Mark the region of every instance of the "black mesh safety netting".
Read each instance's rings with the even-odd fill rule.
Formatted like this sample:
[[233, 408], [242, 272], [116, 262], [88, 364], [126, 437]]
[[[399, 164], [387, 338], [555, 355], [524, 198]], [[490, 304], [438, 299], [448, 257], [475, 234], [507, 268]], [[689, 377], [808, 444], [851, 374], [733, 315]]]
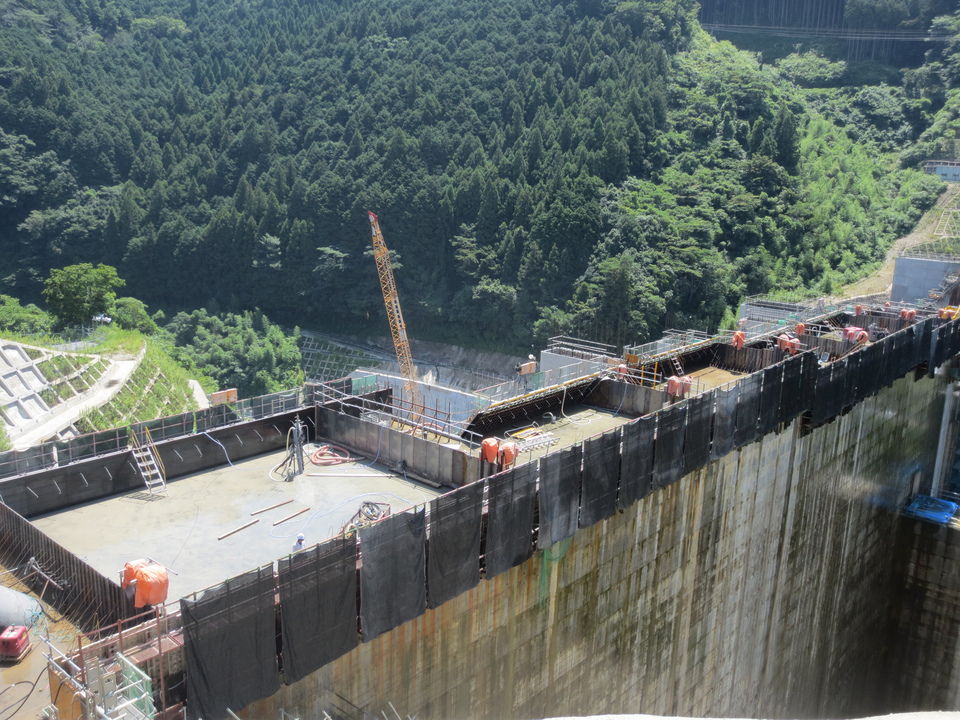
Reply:
[[832, 388], [829, 394], [827, 418], [831, 418], [840, 414], [843, 408], [847, 378], [847, 360], [844, 358], [836, 361], [832, 364], [831, 383]]
[[618, 495], [618, 508], [624, 509], [648, 495], [651, 491], [654, 445], [654, 435], [656, 424], [656, 415], [649, 415], [640, 418], [622, 427], [622, 442], [620, 489]]
[[953, 328], [951, 327], [951, 323], [944, 323], [937, 328], [936, 338], [936, 344], [934, 350], [932, 363], [934, 368], [940, 367], [949, 355]]
[[858, 351], [853, 353], [846, 358], [846, 376], [844, 385], [842, 406], [841, 409], [850, 407], [856, 403], [858, 396], [859, 374], [860, 372], [861, 352]]
[[758, 433], [761, 437], [775, 430], [778, 426], [780, 409], [783, 369], [783, 364], [778, 364], [765, 369], [762, 374], [762, 383], [760, 393], [760, 404]]
[[905, 366], [910, 343], [906, 329], [891, 336], [888, 342], [890, 347], [890, 365], [889, 369], [891, 382], [901, 378], [906, 371]]
[[284, 683], [290, 685], [350, 651], [359, 644], [357, 628], [357, 553], [356, 534], [342, 535], [278, 561], [278, 578], [280, 594]]
[[929, 341], [926, 349], [926, 353], [928, 366], [928, 373], [932, 376], [935, 370], [938, 350], [940, 343], [941, 331], [942, 323], [938, 320], [931, 319], [931, 324]]
[[431, 501], [429, 516], [429, 538], [427, 548], [427, 590], [429, 607], [435, 608], [478, 585], [480, 578], [480, 545], [484, 482], [478, 481], [461, 487]]
[[229, 717], [228, 709], [238, 711], [253, 702], [274, 694], [280, 687], [277, 660], [275, 586], [273, 566], [269, 564], [230, 579], [206, 591], [196, 600], [182, 598], [180, 602], [183, 628], [187, 705], [191, 716], [217, 720]]
[[802, 411], [800, 405], [803, 355], [796, 355], [783, 363], [783, 375], [781, 389], [781, 398], [778, 423], [789, 423]]
[[683, 472], [683, 442], [685, 433], [686, 415], [687, 408], [685, 404], [673, 406], [658, 413], [658, 417], [655, 458], [653, 480], [655, 487], [663, 488], [679, 480]]
[[710, 444], [716, 394], [714, 390], [703, 394], [688, 401], [687, 416], [685, 430], [683, 450], [683, 474], [692, 472], [706, 465], [710, 458]]
[[945, 362], [956, 355], [960, 350], [960, 320], [954, 320], [949, 324], [953, 325], [953, 332], [950, 337], [950, 348], [947, 352], [943, 362]]
[[734, 439], [736, 423], [737, 408], [740, 391], [740, 383], [716, 391], [716, 399], [712, 441], [710, 455], [711, 460], [720, 459], [734, 450]]
[[542, 457], [540, 463], [539, 511], [539, 529], [537, 545], [538, 549], [544, 549], [575, 534], [577, 529], [581, 482], [582, 446], [576, 445]]
[[485, 553], [485, 572], [488, 579], [503, 573], [530, 558], [534, 553], [533, 534], [535, 515], [537, 462], [531, 462], [505, 472], [487, 478], [488, 498], [488, 511]]
[[620, 470], [620, 429], [613, 429], [601, 435], [589, 438], [583, 442], [583, 472], [581, 494], [581, 502], [578, 525], [582, 528], [589, 527], [613, 515], [617, 508], [617, 493]]
[[907, 372], [913, 370], [920, 363], [920, 353], [922, 345], [924, 332], [924, 325], [922, 323], [913, 325], [909, 329], [910, 347], [908, 356], [905, 362]]
[[813, 423], [818, 424], [825, 422], [830, 417], [831, 395], [833, 391], [832, 374], [832, 364], [819, 367], [816, 377], [815, 389], [811, 417]]
[[931, 337], [935, 331], [934, 328], [934, 318], [925, 318], [919, 325], [917, 343], [917, 364], [926, 364], [929, 358], [929, 350], [931, 341]]
[[359, 530], [360, 553], [362, 564], [360, 576], [361, 594], [361, 628], [364, 643], [423, 614], [426, 608], [425, 563], [425, 511], [422, 507], [395, 514]]
[[741, 381], [736, 417], [735, 438], [735, 447], [742, 447], [755, 441], [758, 436], [758, 420], [760, 405], [760, 387], [762, 379], [762, 373], [754, 373]]
[[877, 389], [877, 372], [881, 346], [875, 343], [865, 347], [859, 351], [860, 358], [859, 377], [858, 381], [856, 399], [860, 401], [875, 393]]
[[799, 408], [800, 412], [806, 412], [812, 410], [814, 404], [817, 379], [819, 371], [819, 362], [816, 353], [810, 352], [806, 352], [801, 355], [802, 363], [800, 383]]

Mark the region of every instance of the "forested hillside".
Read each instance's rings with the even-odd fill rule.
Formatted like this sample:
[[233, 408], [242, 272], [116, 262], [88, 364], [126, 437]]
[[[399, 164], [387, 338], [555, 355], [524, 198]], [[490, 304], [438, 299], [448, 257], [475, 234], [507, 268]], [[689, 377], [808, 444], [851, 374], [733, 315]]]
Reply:
[[82, 262], [114, 264], [132, 295], [167, 311], [201, 307], [238, 312], [257, 307], [291, 324], [383, 333], [385, 324], [365, 212], [376, 211], [391, 252], [408, 328], [417, 337], [520, 348], [555, 332], [573, 332], [616, 343], [640, 341], [672, 325], [714, 326], [743, 295], [780, 288], [823, 290], [866, 271], [935, 198], [939, 183], [899, 164], [896, 153], [930, 127], [945, 96], [917, 109], [901, 90], [880, 86], [872, 94], [803, 95], [793, 81], [809, 74], [803, 57], [793, 76], [710, 39], [698, 26], [694, 0], [637, 1], [461, 0], [227, 1], [0, 0], [0, 290], [35, 302], [49, 269]]

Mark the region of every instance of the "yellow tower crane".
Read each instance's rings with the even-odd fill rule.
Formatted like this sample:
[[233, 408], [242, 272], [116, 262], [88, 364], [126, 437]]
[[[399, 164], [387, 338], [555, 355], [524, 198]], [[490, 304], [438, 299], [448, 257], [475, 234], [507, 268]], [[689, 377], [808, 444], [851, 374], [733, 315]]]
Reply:
[[416, 376], [416, 369], [414, 365], [403, 319], [398, 295], [388, 251], [379, 227], [377, 215], [368, 211], [369, 219], [371, 226], [375, 260], [381, 285], [388, 319], [407, 398], [412, 405], [411, 418], [412, 422], [418, 422], [423, 409], [423, 402]]

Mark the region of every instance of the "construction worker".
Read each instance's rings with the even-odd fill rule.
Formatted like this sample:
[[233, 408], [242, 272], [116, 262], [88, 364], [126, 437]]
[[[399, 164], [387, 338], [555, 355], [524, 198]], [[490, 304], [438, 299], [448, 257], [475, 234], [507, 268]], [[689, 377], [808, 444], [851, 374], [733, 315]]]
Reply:
[[304, 550], [305, 538], [304, 533], [298, 533], [296, 541], [292, 548], [291, 552], [295, 554]]

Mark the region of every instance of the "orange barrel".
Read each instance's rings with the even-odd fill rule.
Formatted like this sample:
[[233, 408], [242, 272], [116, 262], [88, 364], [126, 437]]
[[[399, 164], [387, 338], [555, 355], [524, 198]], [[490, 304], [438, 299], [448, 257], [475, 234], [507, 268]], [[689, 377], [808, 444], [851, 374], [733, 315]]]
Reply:
[[740, 349], [744, 346], [745, 342], [745, 333], [742, 331], [736, 331], [733, 336], [732, 344], [736, 349]]
[[692, 386], [693, 380], [691, 376], [687, 375], [682, 377], [680, 381], [681, 383], [681, 396], [687, 394]]
[[864, 309], [862, 305], [858, 303], [855, 307], [855, 316], [859, 316], [864, 314]]
[[889, 308], [891, 307], [891, 303], [890, 301], [886, 301], [884, 305], [885, 308]]
[[617, 372], [621, 379], [625, 377], [627, 373], [628, 369], [627, 365], [623, 363], [618, 365]]
[[786, 350], [789, 346], [790, 341], [790, 337], [785, 333], [780, 335], [777, 342], [777, 346], [782, 350]]
[[905, 318], [909, 321], [913, 321], [916, 319], [917, 311], [914, 309], [910, 309], [907, 313], [907, 318]]
[[486, 438], [482, 441], [481, 448], [481, 458], [488, 463], [493, 464], [497, 463], [499, 452], [499, 441], [495, 438]]
[[795, 331], [797, 336], [803, 336], [805, 333], [805, 324], [801, 322], [796, 325]]
[[908, 310], [905, 308], [900, 310], [900, 318], [902, 319], [906, 319], [908, 314]]
[[856, 341], [862, 343], [867, 341], [869, 337], [868, 332], [864, 330], [860, 330], [855, 337]]
[[503, 443], [500, 449], [502, 462], [505, 469], [511, 467], [518, 457], [519, 451], [518, 443], [508, 441]]
[[793, 338], [790, 342], [790, 350], [791, 354], [796, 354], [800, 351], [801, 347], [801, 341], [797, 338]]
[[667, 394], [671, 396], [676, 397], [680, 395], [682, 391], [681, 379], [678, 376], [674, 375], [668, 378], [667, 383]]
[[937, 312], [937, 315], [939, 319], [943, 319], [944, 317], [945, 312], [944, 308], [939, 308]]

